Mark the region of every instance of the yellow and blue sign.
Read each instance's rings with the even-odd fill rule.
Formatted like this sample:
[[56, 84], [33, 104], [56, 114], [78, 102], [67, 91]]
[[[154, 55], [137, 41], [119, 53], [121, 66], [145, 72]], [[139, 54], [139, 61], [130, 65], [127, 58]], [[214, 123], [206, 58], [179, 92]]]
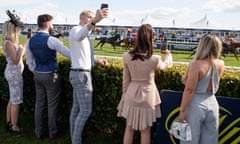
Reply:
[[[217, 96], [217, 100], [220, 106], [219, 132], [219, 144], [240, 144], [240, 99], [231, 98], [219, 96]], [[170, 128], [172, 121], [176, 119], [178, 115], [179, 111], [179, 107], [181, 102], [182, 92], [179, 91], [163, 90], [160, 93], [161, 98], [162, 102], [161, 107], [162, 117], [158, 119], [156, 123], [155, 124], [156, 131], [155, 144], [178, 144], [179, 142], [178, 140], [171, 136], [170, 136], [168, 132]]]

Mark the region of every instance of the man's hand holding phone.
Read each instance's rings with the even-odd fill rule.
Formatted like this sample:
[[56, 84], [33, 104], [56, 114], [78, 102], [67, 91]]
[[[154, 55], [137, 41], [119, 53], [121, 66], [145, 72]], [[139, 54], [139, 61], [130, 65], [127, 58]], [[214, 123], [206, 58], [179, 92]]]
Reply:
[[102, 20], [102, 19], [107, 17], [108, 15], [108, 4], [102, 3], [100, 7], [101, 8], [97, 10], [95, 16], [92, 20], [91, 24], [94, 26], [96, 26], [94, 25]]
[[102, 3], [100, 9], [108, 8], [108, 4], [104, 3]]
[[106, 18], [108, 15], [108, 11], [109, 5], [105, 3], [102, 3], [100, 7], [101, 12], [104, 18]]

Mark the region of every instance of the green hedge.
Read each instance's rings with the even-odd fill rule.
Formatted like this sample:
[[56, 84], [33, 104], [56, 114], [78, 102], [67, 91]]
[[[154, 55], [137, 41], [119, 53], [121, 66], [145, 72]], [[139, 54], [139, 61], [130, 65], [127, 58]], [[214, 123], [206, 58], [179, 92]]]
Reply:
[[[98, 131], [109, 133], [116, 132], [121, 133], [124, 131], [124, 127], [125, 121], [121, 118], [117, 117], [117, 110], [116, 108], [121, 96], [122, 72], [122, 61], [118, 59], [108, 59], [111, 65], [106, 68], [96, 65], [92, 71], [94, 92], [93, 93], [93, 111], [89, 120], [86, 128], [93, 128]], [[63, 76], [63, 93], [61, 99], [59, 110], [60, 110], [60, 116], [59, 120], [67, 124], [68, 122], [72, 101], [72, 88], [68, 78], [69, 74], [70, 61], [60, 56], [59, 55], [59, 60], [60, 72]], [[162, 71], [156, 71], [156, 82], [159, 90], [164, 89], [183, 91], [184, 86], [181, 82], [181, 77], [185, 71], [187, 65], [178, 64], [174, 64], [173, 68]], [[240, 98], [240, 81], [239, 70], [228, 69], [224, 73], [224, 75], [221, 81], [219, 90], [217, 94], [222, 96]], [[24, 112], [32, 114], [34, 109], [35, 93], [33, 78], [33, 76], [25, 64], [25, 68], [23, 73], [24, 81], [24, 103], [22, 108]], [[8, 86], [3, 74], [6, 63], [5, 58], [0, 51], [0, 88], [1, 86], [0, 93], [1, 98], [0, 99], [1, 105], [6, 104], [9, 97], [8, 90]]]

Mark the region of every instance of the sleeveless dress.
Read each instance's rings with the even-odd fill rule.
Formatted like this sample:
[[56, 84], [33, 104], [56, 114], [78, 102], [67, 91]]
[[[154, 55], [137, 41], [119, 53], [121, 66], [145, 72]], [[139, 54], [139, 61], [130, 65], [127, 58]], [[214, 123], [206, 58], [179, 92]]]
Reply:
[[[191, 124], [192, 134], [192, 141], [186, 142], [182, 141], [179, 143], [184, 144], [218, 144], [218, 127], [219, 121], [219, 107], [215, 94], [217, 92], [219, 85], [218, 74], [215, 66], [214, 64], [210, 66], [208, 71], [204, 78], [199, 81], [194, 94], [192, 100], [190, 104], [186, 110], [186, 121]], [[207, 91], [209, 83], [212, 84], [212, 91]]]
[[119, 104], [117, 108], [119, 117], [123, 117], [127, 120], [127, 124], [131, 127], [136, 130], [142, 130], [153, 125], [151, 124], [156, 121], [156, 119], [161, 117], [160, 105], [161, 101], [159, 94], [159, 91], [156, 86], [155, 81], [155, 69], [162, 69], [166, 66], [172, 62], [172, 56], [165, 56], [165, 62], [161, 61], [161, 57], [153, 55], [151, 58], [143, 61], [137, 60], [132, 61], [131, 55], [127, 53], [123, 58], [124, 63], [123, 74], [123, 82], [122, 86], [123, 91], [121, 99]]
[[[22, 74], [24, 67], [24, 65], [21, 57], [20, 61], [17, 65], [13, 63], [6, 49], [6, 41], [4, 41], [3, 46], [4, 53], [6, 57], [7, 64], [4, 73], [4, 75], [8, 83], [9, 87], [10, 99], [9, 101], [13, 104], [19, 104], [23, 103], [23, 79]], [[19, 48], [16, 45], [15, 48], [17, 52]]]

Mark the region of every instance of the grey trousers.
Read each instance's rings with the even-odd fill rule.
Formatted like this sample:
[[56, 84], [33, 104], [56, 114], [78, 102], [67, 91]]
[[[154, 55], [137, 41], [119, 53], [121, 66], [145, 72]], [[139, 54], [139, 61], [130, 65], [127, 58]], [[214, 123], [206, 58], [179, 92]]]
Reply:
[[57, 133], [58, 132], [57, 125], [57, 120], [58, 106], [60, 98], [61, 90], [61, 77], [56, 73], [36, 73], [34, 77], [36, 93], [35, 110], [34, 116], [35, 118], [35, 134], [38, 135], [43, 135], [44, 131], [43, 120], [43, 113], [46, 106], [46, 101], [47, 103], [48, 117], [48, 126], [49, 136], [51, 136]]
[[186, 112], [186, 121], [190, 123], [192, 131], [192, 141], [187, 142], [181, 141], [180, 144], [218, 144], [218, 136], [219, 116], [219, 106], [217, 101], [214, 95], [210, 96], [207, 97], [209, 98], [203, 99], [200, 97], [205, 97], [207, 96], [199, 95], [194, 95], [194, 98], [193, 98], [191, 103], [187, 109]]
[[90, 72], [74, 71], [70, 71], [69, 79], [73, 88], [73, 102], [70, 117], [70, 132], [72, 144], [82, 144], [82, 132], [86, 122], [90, 115], [92, 111], [92, 85], [91, 74]]

